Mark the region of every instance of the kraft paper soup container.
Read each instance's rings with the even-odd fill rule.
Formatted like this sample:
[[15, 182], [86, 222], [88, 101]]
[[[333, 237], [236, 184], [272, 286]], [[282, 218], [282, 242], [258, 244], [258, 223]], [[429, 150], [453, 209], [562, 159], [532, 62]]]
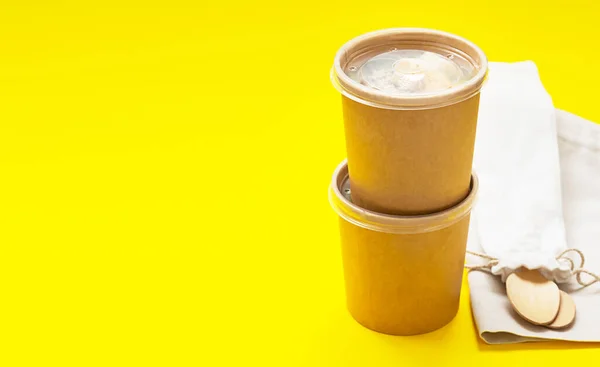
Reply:
[[341, 93], [348, 162], [354, 202], [364, 208], [382, 213], [407, 215], [432, 213], [455, 206], [466, 197], [470, 188], [473, 153], [479, 104], [479, 93], [488, 71], [486, 56], [476, 45], [460, 37], [445, 32], [423, 29], [387, 29], [362, 35], [344, 44], [336, 55], [332, 72], [332, 82]]
[[379, 213], [364, 209], [352, 202], [354, 192], [349, 180], [347, 163], [343, 161], [335, 171], [329, 192], [330, 203], [338, 215], [347, 302], [347, 306], [354, 319], [364, 326], [378, 332], [395, 335], [410, 335], [430, 332], [443, 326], [452, 320], [458, 311], [469, 222], [471, 209], [478, 189], [478, 180], [474, 173], [471, 178], [470, 189], [464, 200], [453, 207], [434, 214], [410, 216], [399, 216]]

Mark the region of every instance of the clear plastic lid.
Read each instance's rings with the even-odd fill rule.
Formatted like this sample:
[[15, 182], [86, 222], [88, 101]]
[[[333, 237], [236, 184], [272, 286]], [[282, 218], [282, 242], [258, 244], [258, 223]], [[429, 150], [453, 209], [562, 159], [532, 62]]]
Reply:
[[352, 197], [348, 169], [347, 160], [344, 160], [335, 170], [329, 190], [329, 201], [335, 212], [343, 219], [359, 227], [380, 232], [399, 234], [415, 234], [436, 231], [447, 227], [461, 220], [470, 214], [478, 189], [478, 178], [473, 172], [472, 176], [470, 192], [465, 199], [454, 207], [433, 214], [409, 216], [403, 216], [383, 214], [361, 208], [352, 202]]
[[442, 107], [461, 102], [479, 93], [487, 75], [487, 61], [484, 52], [471, 42], [453, 34], [428, 29], [398, 28], [371, 32], [350, 40], [339, 49], [335, 57], [331, 75], [333, 84], [344, 96], [362, 104], [387, 109], [426, 109]]
[[359, 59], [348, 64], [345, 71], [347, 75], [357, 82], [374, 89], [393, 95], [414, 95], [435, 93], [449, 89], [471, 79], [474, 75], [475, 70], [471, 64], [465, 60], [452, 54], [442, 55], [438, 53], [424, 50], [412, 49], [395, 49], [380, 53], [367, 59]]

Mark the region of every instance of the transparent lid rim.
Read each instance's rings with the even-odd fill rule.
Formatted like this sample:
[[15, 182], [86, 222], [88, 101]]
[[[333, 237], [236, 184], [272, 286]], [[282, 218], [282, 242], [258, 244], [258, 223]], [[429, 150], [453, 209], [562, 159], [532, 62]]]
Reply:
[[[335, 88], [348, 97], [358, 102], [381, 108], [396, 109], [423, 109], [434, 108], [461, 102], [478, 93], [483, 85], [488, 73], [487, 59], [483, 51], [471, 42], [463, 38], [446, 32], [428, 29], [416, 28], [391, 28], [367, 33], [352, 39], [344, 44], [336, 53], [331, 78]], [[466, 54], [473, 60], [478, 60], [479, 64], [473, 66], [477, 71], [472, 78], [450, 89], [425, 95], [391, 95], [360, 84], [353, 80], [344, 72], [341, 60], [347, 56], [349, 51], [361, 44], [387, 35], [401, 37], [405, 36], [407, 41], [417, 36], [429, 39], [419, 39], [419, 42], [424, 42], [443, 45], [443, 43], [434, 41], [438, 38], [450, 39], [462, 46], [459, 51]], [[386, 45], [380, 42], [373, 45]]]
[[348, 176], [347, 160], [343, 160], [338, 166], [334, 172], [329, 190], [329, 201], [334, 211], [343, 219], [357, 226], [367, 229], [380, 232], [402, 234], [410, 234], [432, 232], [451, 226], [470, 214], [476, 198], [479, 183], [477, 175], [473, 172], [471, 178], [471, 190], [465, 199], [453, 207], [436, 213], [410, 216], [393, 215], [374, 212], [360, 207], [345, 198], [340, 189], [342, 183]]

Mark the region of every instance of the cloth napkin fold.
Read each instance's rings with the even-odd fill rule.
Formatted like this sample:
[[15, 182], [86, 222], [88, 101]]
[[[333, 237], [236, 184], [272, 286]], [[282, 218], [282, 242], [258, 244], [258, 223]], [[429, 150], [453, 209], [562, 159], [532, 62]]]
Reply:
[[[577, 341], [600, 341], [600, 283], [583, 289], [572, 279], [568, 263], [556, 260], [556, 256], [569, 247], [581, 249], [586, 256], [586, 269], [600, 271], [600, 228], [597, 224], [600, 217], [600, 126], [563, 111], [555, 110], [539, 78], [535, 63], [525, 62], [511, 64], [491, 63], [489, 81], [482, 93], [474, 163], [474, 168], [480, 179], [479, 199], [473, 211], [468, 247], [470, 251], [483, 252], [499, 260], [491, 269], [493, 274], [477, 271], [469, 272], [469, 279], [472, 309], [481, 339], [489, 343], [512, 343], [550, 339]], [[576, 323], [567, 330], [557, 331], [531, 325], [515, 314], [508, 300], [503, 282], [509, 274], [521, 266], [541, 270], [547, 278], [554, 280], [573, 297], [577, 308]], [[468, 258], [468, 263], [475, 263], [476, 259]]]

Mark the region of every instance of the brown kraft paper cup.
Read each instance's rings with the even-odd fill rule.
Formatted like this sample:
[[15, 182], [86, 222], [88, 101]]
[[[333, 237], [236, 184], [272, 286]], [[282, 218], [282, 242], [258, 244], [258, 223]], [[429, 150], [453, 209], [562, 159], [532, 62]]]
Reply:
[[[334, 84], [342, 94], [342, 102], [348, 162], [354, 203], [366, 209], [382, 213], [405, 215], [433, 213], [453, 206], [462, 201], [469, 192], [479, 101], [479, 92], [487, 73], [487, 62], [484, 54], [477, 46], [459, 37], [443, 32], [421, 29], [391, 29], [365, 34], [346, 43], [337, 53], [332, 71], [332, 77]], [[470, 79], [441, 92], [416, 95], [392, 95], [361, 84], [351, 79], [344, 71], [348, 64], [380, 50], [406, 48], [429, 50], [456, 55], [472, 65], [474, 74]]]
[[334, 210], [338, 213], [347, 302], [347, 306], [354, 319], [371, 330], [392, 335], [411, 335], [425, 333], [438, 329], [450, 322], [458, 311], [470, 214], [478, 187], [477, 177], [473, 174], [468, 195], [462, 202], [451, 208], [434, 214], [413, 216], [397, 216], [378, 213], [366, 210], [352, 203], [350, 196], [350, 187], [346, 160], [335, 171], [329, 193], [330, 201]]

